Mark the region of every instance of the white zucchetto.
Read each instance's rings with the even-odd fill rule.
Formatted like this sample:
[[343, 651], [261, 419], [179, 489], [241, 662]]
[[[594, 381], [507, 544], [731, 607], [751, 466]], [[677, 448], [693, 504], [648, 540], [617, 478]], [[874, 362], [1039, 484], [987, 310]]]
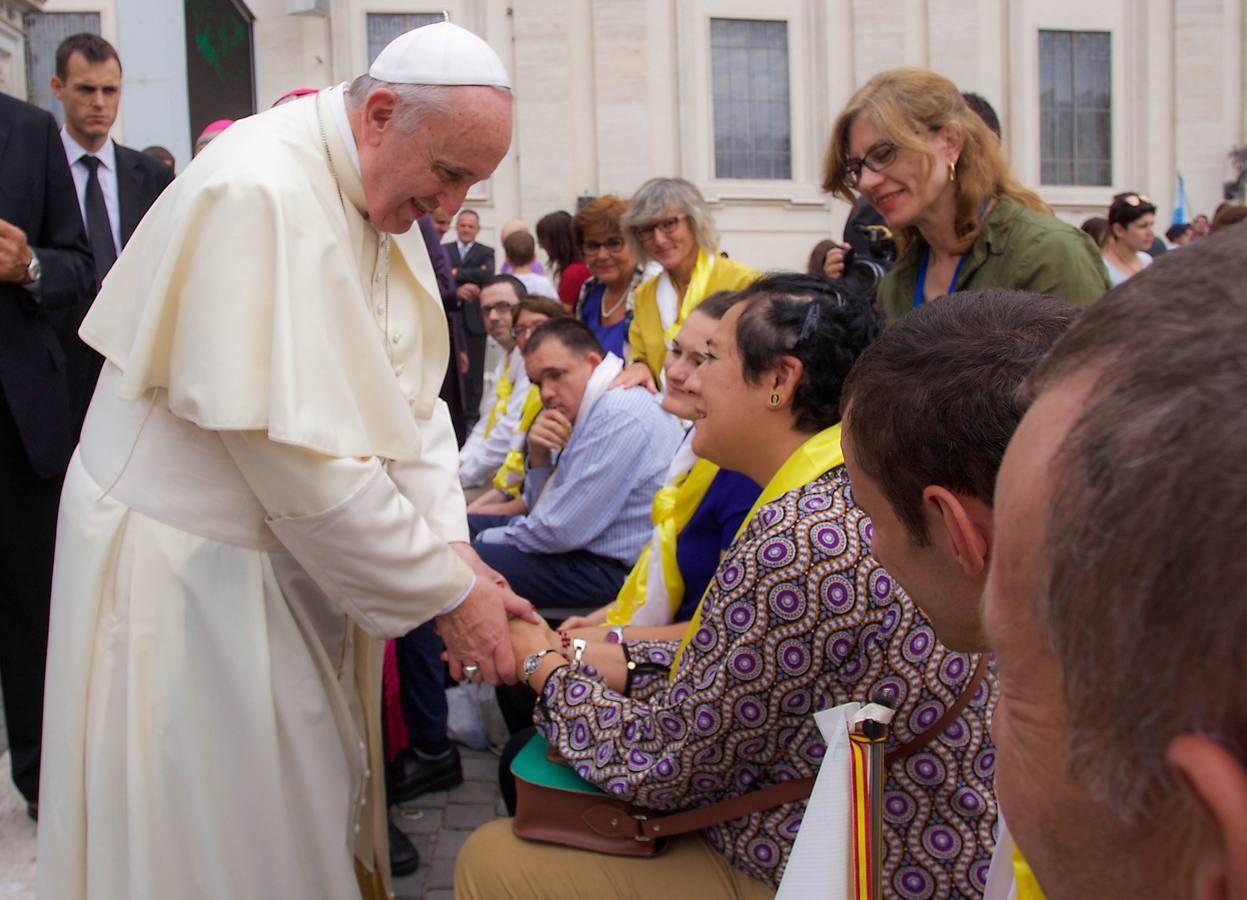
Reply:
[[476, 85], [490, 86], [511, 90], [511, 82], [499, 56], [486, 42], [468, 30], [448, 22], [439, 22], [410, 30], [391, 41], [380, 53], [369, 69], [369, 75], [377, 80], [397, 84], [441, 85], [447, 86]]

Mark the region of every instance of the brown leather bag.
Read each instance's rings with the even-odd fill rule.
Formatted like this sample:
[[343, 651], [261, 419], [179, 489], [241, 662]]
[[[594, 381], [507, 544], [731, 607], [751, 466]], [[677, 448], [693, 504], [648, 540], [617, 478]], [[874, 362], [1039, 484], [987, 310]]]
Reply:
[[[609, 795], [580, 778], [566, 763], [560, 760], [540, 733], [534, 735], [512, 762], [511, 770], [516, 780], [517, 806], [512, 829], [518, 837], [613, 855], [647, 857], [661, 852], [667, 839], [808, 797], [813, 787], [815, 777], [779, 783], [701, 807], [677, 813], [658, 814]], [[984, 654], [957, 701], [927, 730], [888, 753], [884, 761], [889, 766], [928, 745], [963, 713], [983, 680], [988, 668], [988, 656]]]

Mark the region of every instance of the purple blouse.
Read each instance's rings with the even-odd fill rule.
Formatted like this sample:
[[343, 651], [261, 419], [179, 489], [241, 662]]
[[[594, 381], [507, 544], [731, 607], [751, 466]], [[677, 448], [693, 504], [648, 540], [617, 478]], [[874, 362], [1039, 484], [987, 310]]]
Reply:
[[[906, 742], [936, 721], [969, 679], [978, 658], [948, 651], [937, 642], [931, 626], [869, 553], [871, 521], [854, 505], [846, 472], [840, 467], [762, 507], [724, 557], [705, 599], [701, 622], [672, 681], [667, 677], [677, 644], [673, 642], [631, 642], [628, 649], [640, 666], [628, 697], [612, 691], [591, 667], [557, 669], [548, 679], [534, 717], [548, 739], [586, 780], [646, 808], [667, 811], [703, 805], [776, 782], [815, 775], [826, 748], [811, 713], [853, 700], [865, 700], [883, 685], [892, 685], [901, 704], [889, 734], [889, 747]], [[993, 789], [995, 752], [987, 733], [987, 715], [994, 699], [995, 677], [987, 676], [964, 714], [926, 747], [891, 766], [885, 788], [885, 894], [905, 898], [981, 896], [992, 851], [997, 813]], [[704, 836], [737, 867], [772, 886], [778, 884], [802, 820], [804, 800], [709, 828]]]

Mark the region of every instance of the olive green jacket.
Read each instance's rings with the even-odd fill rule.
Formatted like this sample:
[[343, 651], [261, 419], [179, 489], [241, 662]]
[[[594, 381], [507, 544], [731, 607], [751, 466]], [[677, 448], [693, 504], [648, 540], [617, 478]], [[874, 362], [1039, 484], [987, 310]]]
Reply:
[[[1052, 215], [1031, 210], [1008, 198], [1002, 198], [988, 214], [985, 225], [972, 247], [958, 277], [955, 290], [962, 291], [996, 288], [1017, 289], [1054, 295], [1076, 306], [1087, 307], [1110, 289], [1111, 283], [1101, 255], [1089, 235]], [[927, 245], [920, 237], [880, 282], [876, 301], [889, 326], [912, 309], [919, 267]]]

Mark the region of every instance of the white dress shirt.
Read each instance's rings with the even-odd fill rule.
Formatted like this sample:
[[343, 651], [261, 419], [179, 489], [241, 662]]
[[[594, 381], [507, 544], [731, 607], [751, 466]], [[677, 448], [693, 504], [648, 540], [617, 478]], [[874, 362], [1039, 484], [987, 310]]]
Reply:
[[[109, 219], [115, 249], [119, 256], [121, 249], [119, 194], [115, 147], [114, 142], [110, 136], [94, 155], [102, 162], [97, 171]], [[87, 220], [85, 205], [85, 196], [89, 175], [88, 167], [81, 161], [81, 157], [88, 152], [69, 135], [66, 128], [62, 127], [60, 134], [75, 186], [78, 203], [84, 226]]]

